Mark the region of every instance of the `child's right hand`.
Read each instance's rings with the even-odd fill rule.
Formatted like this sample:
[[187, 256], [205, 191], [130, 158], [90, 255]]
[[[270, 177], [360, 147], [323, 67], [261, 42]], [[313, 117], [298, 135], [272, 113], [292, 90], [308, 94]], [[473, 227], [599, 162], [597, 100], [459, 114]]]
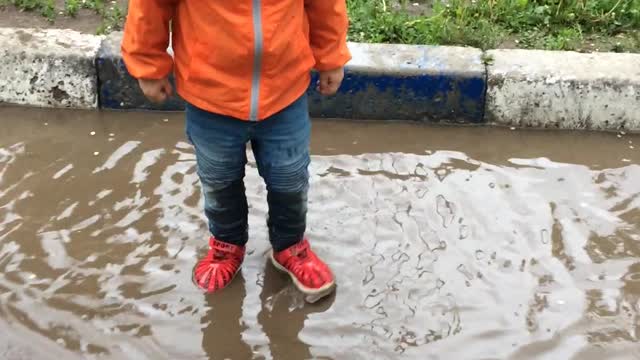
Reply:
[[157, 80], [139, 79], [138, 82], [141, 89], [145, 96], [151, 101], [155, 103], [161, 103], [167, 100], [171, 96], [173, 91], [170, 83], [168, 79], [164, 77], [164, 79]]

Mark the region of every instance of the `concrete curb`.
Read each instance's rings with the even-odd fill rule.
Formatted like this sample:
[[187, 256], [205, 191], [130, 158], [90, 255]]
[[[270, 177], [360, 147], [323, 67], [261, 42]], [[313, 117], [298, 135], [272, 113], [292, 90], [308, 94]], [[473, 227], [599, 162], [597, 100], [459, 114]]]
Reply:
[[[349, 45], [355, 59], [347, 66], [345, 80], [338, 95], [328, 98], [322, 97], [315, 91], [314, 80], [308, 92], [311, 116], [356, 119], [392, 119], [471, 122], [481, 123], [484, 110], [484, 98], [486, 89], [485, 70], [481, 60], [482, 53], [479, 49], [448, 47], [375, 45], [353, 43]], [[184, 102], [177, 97], [160, 106], [148, 103], [126, 70], [121, 58], [119, 46], [122, 35], [114, 32], [104, 42], [97, 59], [102, 108], [111, 109], [184, 110]]]
[[640, 130], [640, 55], [607, 53], [584, 54], [573, 52], [557, 52], [526, 50], [490, 50], [485, 57], [490, 60], [488, 68], [487, 121], [504, 125], [550, 128], [610, 130], [615, 129], [625, 129]]
[[24, 105], [37, 106], [80, 108], [98, 108], [97, 86], [98, 80], [94, 62], [102, 41], [102, 37], [65, 30], [44, 30], [0, 28], [0, 102]]
[[[485, 53], [475, 48], [366, 44], [351, 43], [350, 48], [355, 58], [347, 65], [345, 81], [338, 95], [328, 98], [322, 97], [310, 88], [310, 111], [313, 116], [354, 119], [389, 119], [460, 123], [489, 123], [501, 125], [552, 128], [640, 131], [640, 54], [581, 54], [570, 52], [515, 50], [492, 50]], [[184, 110], [184, 102], [177, 97], [161, 106], [151, 104], [144, 99], [134, 80], [129, 76], [120, 54], [121, 34], [115, 33], [105, 38], [71, 31], [0, 28], [0, 47], [4, 62], [0, 66], [0, 102], [38, 106], [135, 110]]]
[[130, 76], [122, 59], [120, 49], [120, 45], [122, 38], [122, 33], [117, 32], [111, 34], [104, 39], [96, 60], [96, 67], [100, 83], [99, 84], [100, 103], [102, 108], [106, 109], [129, 110], [146, 110], [179, 111], [184, 110], [184, 103], [179, 97], [174, 97], [162, 105], [154, 104], [147, 101], [137, 84], [136, 80]]
[[353, 58], [346, 68], [345, 80], [338, 94], [328, 98], [321, 96], [311, 88], [309, 92], [311, 112], [313, 116], [335, 118], [383, 120], [388, 119], [474, 123], [482, 122], [484, 111], [486, 84], [485, 68], [482, 62], [482, 51], [474, 48], [368, 44], [349, 43]]

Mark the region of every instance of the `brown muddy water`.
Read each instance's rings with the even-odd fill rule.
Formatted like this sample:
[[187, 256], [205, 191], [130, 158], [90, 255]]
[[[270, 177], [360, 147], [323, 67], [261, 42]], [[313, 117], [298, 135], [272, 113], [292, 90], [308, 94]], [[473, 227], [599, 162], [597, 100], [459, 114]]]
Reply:
[[267, 262], [265, 189], [252, 163], [247, 178], [251, 228], [250, 251], [241, 274], [230, 287], [216, 296], [205, 296], [191, 284], [191, 269], [198, 255], [205, 250], [207, 234], [192, 148], [185, 142], [181, 114], [98, 113], [1, 108], [0, 117], [0, 358], [5, 359], [592, 359], [640, 359], [640, 136], [595, 133], [526, 131], [489, 128], [444, 128], [394, 123], [314, 122], [312, 182], [308, 233], [317, 251], [333, 266], [339, 282], [336, 296], [311, 306]]

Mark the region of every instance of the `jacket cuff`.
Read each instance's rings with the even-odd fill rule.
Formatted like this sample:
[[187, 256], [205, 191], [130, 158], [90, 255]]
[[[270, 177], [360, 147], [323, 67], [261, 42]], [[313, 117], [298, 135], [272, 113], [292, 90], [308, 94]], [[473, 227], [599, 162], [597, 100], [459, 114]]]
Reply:
[[333, 51], [330, 55], [320, 56], [315, 56], [316, 64], [315, 69], [319, 71], [327, 71], [337, 69], [345, 66], [352, 58], [352, 56], [345, 42], [337, 51]]

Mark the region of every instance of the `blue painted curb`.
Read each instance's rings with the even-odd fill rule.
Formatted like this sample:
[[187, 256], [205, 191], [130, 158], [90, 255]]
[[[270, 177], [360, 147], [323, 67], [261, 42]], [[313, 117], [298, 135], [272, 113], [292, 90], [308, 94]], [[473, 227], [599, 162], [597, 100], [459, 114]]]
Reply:
[[170, 111], [179, 111], [184, 110], [184, 101], [177, 96], [173, 97], [161, 105], [152, 103], [147, 100], [139, 88], [136, 80], [129, 73], [122, 59], [120, 49], [120, 45], [122, 37], [122, 33], [115, 33], [105, 38], [98, 53], [96, 60], [96, 66], [98, 78], [99, 94], [99, 104], [102, 109], [123, 110], [147, 110]]
[[[474, 123], [483, 122], [487, 82], [485, 66], [482, 62], [482, 50], [470, 48], [368, 44], [351, 43], [350, 48], [354, 58], [347, 66], [345, 79], [339, 93], [331, 97], [323, 97], [315, 91], [316, 74], [309, 90], [310, 113], [313, 117], [382, 120], [409, 120], [439, 122]], [[136, 109], [147, 110], [180, 111], [184, 109], [184, 101], [176, 96], [162, 105], [151, 104], [144, 98], [135, 81], [127, 72], [120, 53], [121, 33], [111, 35], [104, 40], [96, 61], [99, 82], [100, 106], [104, 109], [131, 110]]]
[[354, 58], [347, 67], [345, 79], [339, 93], [335, 96], [326, 98], [310, 89], [310, 107], [313, 116], [335, 118], [383, 120], [415, 120], [419, 121], [477, 123], [483, 122], [486, 90], [486, 70], [482, 60], [482, 51], [478, 49], [455, 47], [418, 46], [371, 44], [361, 44], [351, 43], [350, 48]]
[[484, 78], [461, 78], [457, 79], [444, 75], [420, 75], [401, 77], [385, 75], [364, 74], [348, 69], [344, 83], [338, 95], [330, 98], [321, 97], [313, 89], [309, 90], [310, 106], [315, 117], [352, 119], [442, 121], [480, 123], [482, 119], [486, 84]]

